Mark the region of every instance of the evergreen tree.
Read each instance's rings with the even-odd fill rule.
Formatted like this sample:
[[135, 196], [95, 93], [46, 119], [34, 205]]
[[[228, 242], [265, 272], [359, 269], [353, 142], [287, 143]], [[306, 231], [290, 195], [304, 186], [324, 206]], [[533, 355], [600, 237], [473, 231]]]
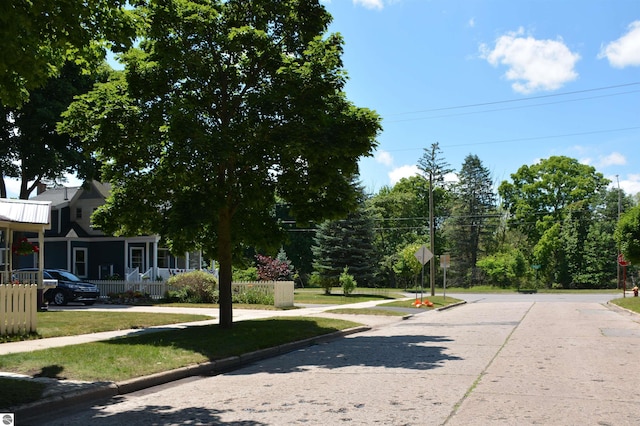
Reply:
[[456, 269], [460, 276], [465, 278], [470, 275], [470, 281], [466, 280], [472, 285], [477, 284], [476, 264], [483, 250], [489, 245], [498, 223], [498, 218], [496, 212], [496, 196], [493, 190], [493, 183], [490, 172], [476, 155], [468, 155], [465, 159], [459, 174], [459, 182], [452, 186], [453, 192], [452, 213], [449, 221], [451, 248], [456, 260]]
[[324, 281], [326, 280], [337, 286], [345, 267], [349, 267], [349, 272], [355, 279], [360, 287], [375, 287], [378, 281], [378, 264], [376, 252], [373, 243], [374, 238], [373, 229], [373, 223], [370, 213], [362, 206], [343, 220], [327, 221], [320, 225], [316, 233], [315, 244], [312, 248], [314, 256], [314, 267]]

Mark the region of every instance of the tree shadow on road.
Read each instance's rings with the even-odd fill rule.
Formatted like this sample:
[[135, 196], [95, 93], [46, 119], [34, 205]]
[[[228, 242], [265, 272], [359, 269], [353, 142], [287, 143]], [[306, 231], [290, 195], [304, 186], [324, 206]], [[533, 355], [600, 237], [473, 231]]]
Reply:
[[285, 355], [271, 361], [267, 360], [255, 365], [251, 368], [234, 371], [226, 374], [254, 374], [256, 368], [261, 372], [278, 374], [305, 371], [311, 368], [336, 369], [353, 366], [397, 369], [429, 370], [440, 367], [447, 361], [455, 361], [463, 359], [447, 353], [448, 348], [440, 344], [452, 341], [451, 339], [441, 336], [400, 335], [402, 336], [359, 336], [301, 349], [292, 354]]
[[[135, 409], [118, 411], [117, 413], [110, 413], [105, 407], [118, 404], [122, 398], [114, 398], [108, 402], [106, 406], [93, 406], [85, 408], [85, 412], [91, 425], [143, 425], [176, 424], [228, 425], [239, 426], [266, 426], [265, 423], [249, 420], [236, 420], [229, 422], [221, 421], [221, 415], [234, 410], [221, 410], [213, 408], [199, 407], [177, 408], [170, 406], [152, 405], [140, 406]], [[28, 424], [37, 425], [43, 425], [50, 424], [51, 418], [33, 418]], [[59, 420], [64, 422], [64, 418]]]

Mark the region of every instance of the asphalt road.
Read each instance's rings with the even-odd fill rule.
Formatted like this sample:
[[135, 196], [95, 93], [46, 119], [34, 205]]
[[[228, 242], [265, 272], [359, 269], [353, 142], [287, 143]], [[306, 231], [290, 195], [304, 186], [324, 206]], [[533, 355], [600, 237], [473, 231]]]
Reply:
[[448, 310], [421, 313], [409, 319], [383, 323], [369, 331], [258, 362], [232, 372], [211, 377], [196, 377], [68, 410], [36, 420], [32, 424], [63, 425], [253, 425], [492, 425], [552, 424], [557, 425], [640, 425], [640, 321], [639, 316], [605, 306], [613, 295], [454, 295], [470, 303]]

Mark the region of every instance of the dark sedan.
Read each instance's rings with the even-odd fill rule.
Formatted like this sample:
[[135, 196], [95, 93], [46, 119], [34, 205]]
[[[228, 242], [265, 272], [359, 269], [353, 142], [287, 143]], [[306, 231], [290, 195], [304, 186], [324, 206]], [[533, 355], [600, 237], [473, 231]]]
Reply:
[[[56, 287], [47, 289], [44, 294], [44, 298], [47, 302], [59, 305], [66, 305], [70, 302], [80, 302], [86, 305], [93, 305], [97, 300], [100, 294], [98, 287], [95, 285], [84, 281], [72, 273], [68, 271], [60, 269], [44, 269], [43, 273], [44, 279], [51, 280], [57, 280]], [[21, 269], [21, 271], [38, 272], [34, 267], [29, 269]]]

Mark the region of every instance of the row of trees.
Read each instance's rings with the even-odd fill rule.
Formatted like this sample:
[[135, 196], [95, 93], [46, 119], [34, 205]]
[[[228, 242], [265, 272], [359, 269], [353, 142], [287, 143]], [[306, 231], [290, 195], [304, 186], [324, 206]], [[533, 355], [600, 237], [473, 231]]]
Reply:
[[[466, 287], [481, 284], [508, 286], [578, 288], [609, 288], [618, 286], [617, 256], [620, 249], [628, 256], [633, 256], [633, 249], [638, 246], [638, 224], [630, 219], [619, 221], [627, 225], [625, 229], [616, 231], [619, 215], [633, 215], [636, 199], [610, 187], [610, 182], [592, 167], [567, 157], [557, 156], [544, 159], [533, 165], [524, 165], [506, 181], [496, 185], [489, 171], [475, 154], [467, 156], [459, 171], [455, 182], [445, 182], [444, 177], [451, 170], [443, 159], [437, 143], [426, 149], [420, 162], [423, 175], [403, 179], [392, 187], [384, 187], [376, 194], [362, 200], [357, 211], [345, 219], [325, 223], [317, 229], [315, 241], [310, 245], [315, 261], [301, 267], [334, 282], [347, 265], [361, 286], [413, 286], [420, 275], [421, 267], [414, 255], [421, 245], [430, 245], [429, 194], [431, 186], [434, 214], [434, 254], [450, 254], [451, 264], [446, 276], [449, 284]], [[435, 171], [432, 186], [427, 177], [431, 171]], [[291, 240], [298, 240], [297, 234], [292, 234]]]

